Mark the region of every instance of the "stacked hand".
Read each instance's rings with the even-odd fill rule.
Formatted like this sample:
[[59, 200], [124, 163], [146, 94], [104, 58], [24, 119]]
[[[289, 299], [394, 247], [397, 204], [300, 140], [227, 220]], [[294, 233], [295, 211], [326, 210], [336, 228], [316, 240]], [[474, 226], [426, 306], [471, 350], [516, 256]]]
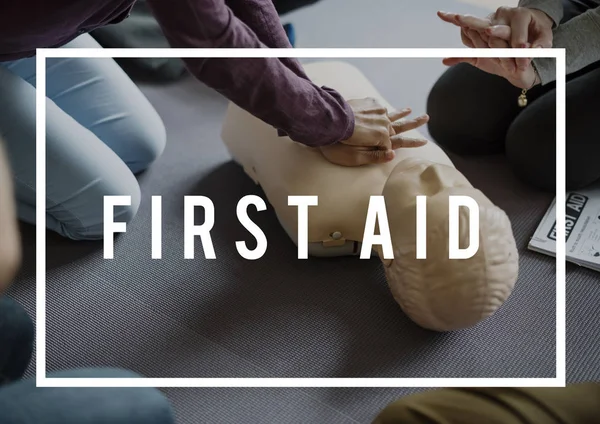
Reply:
[[427, 123], [429, 118], [425, 115], [412, 119], [405, 119], [411, 112], [410, 108], [399, 111], [389, 111], [378, 101], [372, 98], [348, 100], [348, 102], [354, 112], [355, 124], [353, 135], [348, 139], [329, 146], [321, 147], [321, 152], [330, 162], [344, 166], [357, 166], [388, 162], [394, 159], [396, 150], [402, 148], [411, 148], [423, 146], [427, 141], [419, 138], [415, 138], [404, 135], [403, 133], [421, 126]]
[[[543, 12], [538, 10], [519, 7], [502, 7], [486, 18], [478, 18], [473, 16], [438, 12], [438, 16], [444, 21], [458, 26], [461, 30], [461, 36], [463, 44], [471, 48], [552, 48], [552, 32], [553, 22], [551, 18]], [[531, 59], [525, 58], [453, 58], [443, 60], [446, 65], [450, 66], [460, 63], [468, 63], [482, 70], [505, 78], [514, 85], [523, 89], [528, 89], [539, 83], [536, 73], [531, 64]]]

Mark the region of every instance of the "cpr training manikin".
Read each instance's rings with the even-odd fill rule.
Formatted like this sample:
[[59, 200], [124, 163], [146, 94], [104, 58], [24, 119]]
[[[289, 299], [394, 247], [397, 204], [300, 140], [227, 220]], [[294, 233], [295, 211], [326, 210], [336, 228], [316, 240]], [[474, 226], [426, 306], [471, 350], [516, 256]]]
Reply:
[[[449, 157], [432, 141], [420, 147], [399, 149], [390, 163], [357, 167], [338, 166], [328, 161], [318, 149], [295, 143], [287, 137], [280, 137], [275, 129], [230, 103], [223, 126], [222, 138], [232, 157], [263, 190], [281, 225], [294, 242], [298, 244], [298, 208], [287, 204], [289, 196], [317, 196], [319, 205], [308, 208], [308, 255], [313, 256], [331, 256], [360, 255], [371, 196], [384, 196], [393, 255], [385, 254], [382, 245], [374, 245], [371, 252], [382, 261], [391, 293], [404, 312], [418, 325], [434, 331], [452, 331], [474, 326], [497, 311], [510, 295], [518, 277], [518, 251], [508, 216], [470, 183], [454, 166]], [[347, 62], [310, 62], [304, 69], [315, 84], [336, 89], [346, 99], [375, 98], [392, 111], [391, 106], [359, 70]], [[479, 248], [473, 256], [465, 259], [450, 259], [450, 196], [468, 196], [477, 202], [479, 215]], [[417, 258], [417, 196], [427, 196], [424, 217], [426, 259]], [[469, 246], [469, 224], [471, 219], [468, 208], [458, 208], [458, 246]], [[417, 130], [410, 130], [406, 135], [423, 139]]]

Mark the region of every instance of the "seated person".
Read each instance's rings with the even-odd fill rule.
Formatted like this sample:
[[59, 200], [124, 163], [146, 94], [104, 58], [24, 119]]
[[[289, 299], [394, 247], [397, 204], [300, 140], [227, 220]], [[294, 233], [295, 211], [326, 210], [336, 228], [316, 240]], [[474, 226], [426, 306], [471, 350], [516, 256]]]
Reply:
[[[434, 86], [428, 98], [427, 111], [431, 118], [429, 131], [435, 141], [451, 152], [464, 155], [475, 155], [505, 153], [516, 175], [524, 181], [541, 189], [555, 192], [556, 172], [556, 111], [555, 64], [553, 59], [465, 59], [445, 59], [449, 68]], [[566, 93], [566, 189], [571, 190], [582, 188], [600, 180], [600, 168], [596, 162], [600, 152], [600, 144], [593, 139], [597, 136], [596, 121], [600, 104], [600, 0], [521, 0], [517, 8], [502, 8], [485, 19], [439, 12], [444, 21], [460, 26], [463, 44], [475, 48], [553, 47], [566, 49], [567, 80]], [[519, 98], [525, 89], [527, 102], [526, 107]]]

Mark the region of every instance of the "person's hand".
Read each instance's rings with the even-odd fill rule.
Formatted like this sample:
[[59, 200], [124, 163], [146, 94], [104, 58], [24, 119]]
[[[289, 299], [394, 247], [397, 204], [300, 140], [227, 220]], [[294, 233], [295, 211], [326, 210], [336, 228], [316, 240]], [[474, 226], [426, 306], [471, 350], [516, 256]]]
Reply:
[[[476, 48], [510, 48], [509, 40], [513, 39], [511, 27], [506, 25], [490, 26], [495, 18], [493, 14], [485, 19], [478, 18], [467, 15], [447, 14], [443, 12], [438, 12], [441, 18], [460, 27], [463, 43], [469, 47]], [[540, 80], [531, 63], [531, 58], [447, 58], [442, 62], [449, 67], [461, 63], [468, 63], [486, 72], [503, 77], [518, 88], [529, 89], [539, 84]], [[528, 42], [518, 47], [528, 48], [532, 46]]]
[[490, 17], [483, 19], [474, 17], [470, 15], [463, 15], [439, 11], [438, 16], [444, 21], [460, 28], [461, 40], [466, 47], [473, 48], [477, 48], [479, 44], [487, 44], [489, 40], [489, 36], [486, 31], [473, 28], [468, 25], [471, 21], [475, 21], [479, 23], [478, 27], [483, 26], [487, 28], [491, 28], [491, 21]]
[[[498, 43], [498, 39], [491, 43], [493, 37], [506, 41], [510, 40], [510, 27], [504, 26], [500, 26], [494, 27], [492, 23], [495, 14], [491, 14], [486, 18], [479, 18], [469, 15], [464, 15], [442, 12], [438, 12], [438, 16], [443, 20], [460, 28], [461, 35], [461, 39], [464, 45], [470, 48], [490, 48], [494, 45], [508, 46], [508, 43]], [[520, 67], [522, 71], [530, 65], [530, 60], [526, 58], [501, 58], [500, 63], [505, 67], [505, 71], [509, 73], [514, 72], [514, 68]], [[508, 30], [509, 34], [507, 38], [506, 31], [501, 32], [503, 37], [497, 37], [492, 35], [492, 28], [494, 28], [494, 33], [497, 33], [500, 27]], [[526, 47], [531, 47], [527, 44]]]
[[[499, 46], [517, 48], [551, 48], [553, 40], [553, 21], [547, 14], [539, 10], [520, 7], [502, 7], [484, 19], [473, 16], [442, 12], [438, 12], [438, 16], [443, 20], [459, 27], [461, 31], [461, 38], [464, 45], [473, 48], [491, 47], [489, 42], [495, 38], [507, 42], [506, 44], [495, 41], [495, 45]], [[524, 58], [506, 58], [499, 60], [507, 72], [514, 72], [517, 68], [524, 72], [530, 65], [532, 59]]]
[[539, 10], [521, 7], [500, 7], [497, 11], [485, 18], [479, 18], [473, 16], [442, 12], [438, 12], [438, 16], [444, 21], [455, 25], [461, 28], [461, 34], [463, 29], [469, 29], [505, 40], [509, 43], [509, 47], [516, 48], [539, 47], [552, 48], [553, 34], [552, 30], [554, 22], [547, 14]]
[[[515, 65], [515, 59], [507, 58], [447, 58], [442, 61], [447, 66], [453, 66], [462, 63], [468, 63], [485, 72], [499, 76], [504, 78], [516, 87], [529, 90], [540, 83], [539, 77], [528, 59], [528, 64], [525, 68]], [[490, 47], [495, 48], [507, 48], [507, 43], [501, 39], [492, 38], [489, 42]]]
[[425, 115], [412, 119], [404, 119], [411, 113], [410, 109], [389, 112], [377, 99], [368, 98], [364, 99], [349, 100], [348, 103], [354, 111], [355, 121], [354, 134], [348, 139], [338, 143], [320, 148], [321, 152], [328, 161], [343, 166], [358, 166], [388, 162], [394, 159], [396, 150], [402, 148], [409, 148], [420, 147], [428, 142], [425, 140], [404, 135], [403, 133], [421, 126], [428, 122], [429, 117]]

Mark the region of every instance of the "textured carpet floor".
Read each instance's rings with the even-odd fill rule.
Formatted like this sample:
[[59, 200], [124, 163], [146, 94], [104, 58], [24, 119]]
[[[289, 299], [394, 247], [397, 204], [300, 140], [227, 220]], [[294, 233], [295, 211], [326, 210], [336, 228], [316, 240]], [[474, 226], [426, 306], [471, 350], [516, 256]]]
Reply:
[[[497, 314], [474, 329], [443, 335], [421, 330], [406, 318], [390, 296], [378, 261], [360, 261], [355, 258], [297, 261], [295, 247], [278, 225], [272, 210], [252, 215], [269, 239], [269, 248], [263, 259], [248, 263], [236, 253], [234, 241], [251, 239], [235, 217], [235, 203], [246, 194], [263, 194], [230, 159], [218, 136], [227, 101], [193, 81], [186, 80], [166, 87], [142, 87], [167, 125], [169, 142], [163, 157], [140, 179], [144, 201], [137, 217], [117, 243], [114, 261], [103, 260], [101, 244], [71, 243], [48, 236], [48, 367], [50, 371], [83, 366], [119, 366], [153, 377], [550, 377], [555, 375], [555, 267], [552, 259], [526, 250], [527, 242], [553, 196], [532, 190], [516, 181], [500, 156], [474, 160], [454, 159], [459, 169], [511, 216], [521, 255], [521, 275], [513, 295]], [[174, 404], [180, 423], [366, 423], [389, 402], [416, 389], [280, 389], [165, 389]], [[447, 2], [435, 1], [418, 3], [386, 0], [375, 11], [368, 2], [329, 0], [285, 18], [296, 23], [300, 47], [459, 47], [456, 31], [438, 23], [434, 13], [438, 7], [449, 8]], [[600, 379], [598, 347], [600, 287], [597, 274], [570, 267], [568, 278], [568, 360], [570, 381]], [[436, 60], [353, 60], [392, 103], [424, 113], [426, 93], [444, 67]], [[195, 260], [183, 259], [183, 195], [209, 195], [216, 207], [216, 223], [212, 233], [217, 260], [202, 260], [202, 247], [197, 243]], [[27, 251], [24, 272], [10, 293], [35, 316], [35, 291], [32, 229], [23, 228]], [[163, 195], [163, 261], [153, 261], [150, 256], [150, 195]], [[486, 12], [457, 2], [453, 10], [481, 14]], [[342, 10], [345, 19], [333, 19]]]

